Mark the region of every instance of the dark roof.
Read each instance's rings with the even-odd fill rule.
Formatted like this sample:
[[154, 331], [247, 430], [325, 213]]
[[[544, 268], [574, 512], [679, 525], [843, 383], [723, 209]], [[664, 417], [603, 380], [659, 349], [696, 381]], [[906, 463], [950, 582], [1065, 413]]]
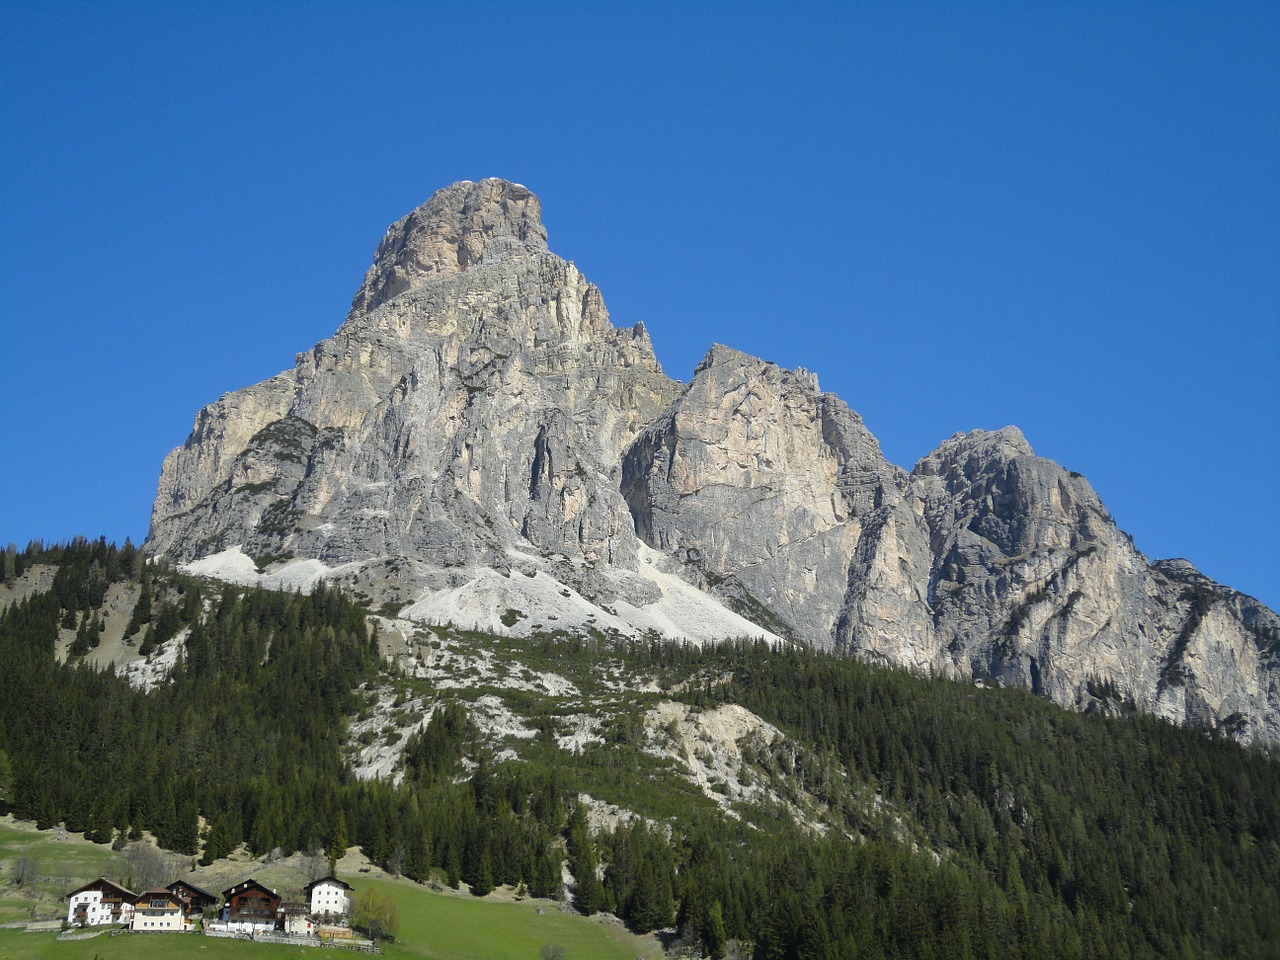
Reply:
[[306, 893], [310, 894], [313, 888], [325, 883], [329, 883], [337, 885], [347, 890], [352, 890], [355, 888], [333, 876], [327, 876], [322, 878], [315, 880], [308, 884], [303, 888]]
[[66, 895], [68, 899], [78, 893], [90, 890], [101, 890], [104, 894], [112, 893], [123, 899], [133, 900], [137, 895], [126, 888], [103, 877], [86, 884], [70, 892]]
[[202, 898], [214, 903], [219, 899], [217, 895], [201, 888], [185, 880], [178, 880], [168, 885], [167, 889], [176, 893], [175, 888], [180, 887], [194, 895], [197, 898]]
[[278, 901], [281, 898], [276, 894], [274, 890], [255, 880], [250, 878], [224, 891], [222, 895], [224, 899], [228, 900], [232, 897], [252, 888], [255, 888], [262, 892], [267, 894]]

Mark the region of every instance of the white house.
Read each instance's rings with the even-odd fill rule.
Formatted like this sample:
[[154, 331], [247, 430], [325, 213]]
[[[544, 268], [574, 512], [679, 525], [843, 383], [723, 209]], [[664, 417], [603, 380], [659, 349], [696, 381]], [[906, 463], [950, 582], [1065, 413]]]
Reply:
[[350, 893], [354, 888], [331, 875], [309, 883], [304, 889], [309, 900], [311, 916], [316, 917], [348, 917], [351, 911], [351, 902]]
[[99, 879], [68, 893], [67, 923], [80, 926], [91, 926], [116, 923], [130, 923], [137, 895], [123, 887], [104, 878]]

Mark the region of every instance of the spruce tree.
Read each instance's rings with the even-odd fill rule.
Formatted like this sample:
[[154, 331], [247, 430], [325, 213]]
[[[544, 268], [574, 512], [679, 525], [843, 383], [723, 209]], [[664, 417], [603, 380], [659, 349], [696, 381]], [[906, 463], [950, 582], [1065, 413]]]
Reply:
[[471, 885], [471, 892], [474, 896], [481, 897], [486, 896], [494, 890], [494, 880], [490, 854], [487, 845], [479, 854], [475, 877]]
[[339, 809], [339, 811], [327, 844], [327, 857], [330, 874], [335, 873], [337, 861], [345, 854], [350, 844], [345, 813]]
[[559, 899], [561, 892], [561, 862], [558, 855], [559, 849], [543, 834], [539, 839], [538, 846], [528, 884], [531, 895], [537, 897]]
[[461, 860], [456, 842], [450, 843], [447, 848], [445, 864], [448, 885], [455, 890], [459, 888], [461, 881]]
[[569, 838], [570, 868], [574, 878], [574, 903], [579, 911], [589, 916], [601, 910], [604, 904], [604, 890], [597, 873], [597, 861], [587, 827], [584, 808], [580, 806], [575, 811], [571, 822]]
[[704, 955], [709, 960], [723, 960], [726, 952], [727, 937], [721, 904], [719, 900], [714, 900], [706, 910], [699, 926], [699, 935]]

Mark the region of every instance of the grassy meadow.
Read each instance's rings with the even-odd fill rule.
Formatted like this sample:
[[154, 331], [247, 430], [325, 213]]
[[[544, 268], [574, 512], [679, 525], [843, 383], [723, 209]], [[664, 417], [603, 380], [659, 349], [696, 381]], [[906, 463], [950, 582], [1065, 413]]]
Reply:
[[[60, 899], [69, 891], [102, 875], [113, 877], [119, 872], [120, 856], [106, 845], [92, 844], [78, 834], [60, 834], [55, 831], [36, 831], [32, 825], [16, 822], [10, 817], [0, 818], [0, 924], [37, 918], [65, 916], [66, 904]], [[35, 884], [19, 888], [13, 881], [15, 870], [24, 858], [32, 862], [36, 878]], [[0, 948], [0, 957], [8, 959], [9, 953]]]
[[[494, 902], [450, 894], [439, 894], [406, 883], [382, 881], [372, 884], [396, 900], [401, 923], [398, 941], [383, 945], [384, 957], [420, 960], [539, 960], [542, 945], [557, 944], [563, 946], [565, 960], [630, 960], [663, 956], [655, 940], [631, 935], [620, 924], [562, 913], [557, 906], [544, 902]], [[321, 957], [331, 960], [365, 955], [330, 949], [272, 945], [183, 934], [105, 934], [79, 941], [57, 941], [53, 933], [26, 933], [20, 930], [0, 930], [0, 956], [7, 960], [245, 960], [299, 960]]]
[[370, 885], [396, 900], [401, 927], [397, 943], [385, 946], [387, 957], [424, 958], [428, 960], [538, 960], [541, 946], [554, 943], [564, 947], [564, 960], [633, 960], [638, 957], [661, 958], [662, 952], [654, 938], [631, 935], [616, 919], [586, 918], [561, 911], [558, 905], [545, 901], [503, 902], [448, 893], [439, 894], [406, 882], [375, 881], [371, 884], [347, 878], [362, 889]]
[[[485, 900], [450, 891], [440, 893], [406, 880], [368, 875], [355, 867], [364, 861], [352, 850], [338, 873], [355, 887], [357, 896], [371, 886], [396, 901], [400, 923], [398, 941], [384, 945], [385, 957], [418, 960], [538, 960], [542, 946], [555, 943], [563, 947], [565, 960], [633, 960], [638, 957], [659, 959], [663, 954], [655, 938], [634, 936], [614, 919], [588, 918], [564, 912], [552, 901], [512, 900], [501, 892]], [[35, 830], [31, 824], [0, 818], [0, 924], [65, 915], [65, 893], [101, 875], [113, 877], [121, 872], [121, 856], [106, 846], [88, 842], [80, 835]], [[27, 933], [20, 929], [0, 929], [0, 959], [9, 960], [258, 960], [358, 957], [363, 954], [329, 949], [260, 944], [185, 934], [102, 934], [85, 940], [57, 941], [54, 933]], [[299, 888], [303, 881], [291, 876], [284, 861], [258, 868], [249, 863], [222, 864], [238, 875], [248, 870], [268, 884]], [[13, 881], [15, 866], [24, 857], [35, 863], [36, 885], [18, 888]], [[210, 876], [193, 876], [195, 883], [223, 890], [223, 878], [211, 872]]]

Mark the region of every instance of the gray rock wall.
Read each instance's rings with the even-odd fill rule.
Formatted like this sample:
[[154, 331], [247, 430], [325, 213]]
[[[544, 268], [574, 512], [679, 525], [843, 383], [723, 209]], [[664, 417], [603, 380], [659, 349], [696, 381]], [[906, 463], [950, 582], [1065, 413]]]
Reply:
[[166, 458], [153, 511], [150, 549], [182, 562], [237, 546], [265, 563], [290, 557], [319, 559], [376, 596], [410, 600], [459, 583], [465, 570], [509, 571], [531, 556], [553, 564], [559, 581], [601, 604], [622, 600], [636, 608], [654, 600], [657, 580], [640, 576], [642, 543], [667, 556], [689, 581], [780, 636], [922, 671], [1027, 687], [1074, 709], [1152, 711], [1171, 720], [1220, 727], [1242, 739], [1280, 745], [1280, 621], [1264, 605], [1205, 579], [1182, 561], [1149, 563], [1115, 525], [1086, 480], [1036, 455], [1016, 428], [956, 434], [907, 473], [888, 462], [858, 416], [806, 371], [790, 371], [716, 344], [684, 386], [663, 375], [644, 327], [614, 328], [599, 292], [574, 266], [549, 252], [537, 197], [518, 184], [488, 180], [449, 186], [389, 229], [339, 331], [302, 354], [291, 371], [223, 397], [199, 412], [190, 438]]

